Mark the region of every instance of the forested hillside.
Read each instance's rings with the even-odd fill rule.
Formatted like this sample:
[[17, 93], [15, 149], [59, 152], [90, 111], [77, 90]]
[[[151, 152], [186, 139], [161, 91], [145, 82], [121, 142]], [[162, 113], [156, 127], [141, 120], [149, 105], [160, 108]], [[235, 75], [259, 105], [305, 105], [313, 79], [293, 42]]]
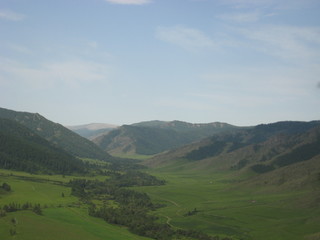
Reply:
[[57, 148], [47, 141], [36, 134], [26, 127], [14, 121], [0, 118], [0, 168], [9, 169], [20, 170], [34, 173], [38, 172], [49, 173], [59, 173], [63, 174], [80, 173], [85, 173], [85, 168], [82, 161], [62, 150]]
[[85, 158], [94, 158], [104, 160], [110, 160], [111, 156], [106, 153], [93, 143], [59, 124], [48, 120], [39, 114], [38, 113], [18, 112], [2, 108], [0, 108], [0, 118], [3, 118], [13, 120], [27, 127], [35, 132], [40, 136], [44, 138], [56, 146], [63, 149], [68, 152], [75, 156]]

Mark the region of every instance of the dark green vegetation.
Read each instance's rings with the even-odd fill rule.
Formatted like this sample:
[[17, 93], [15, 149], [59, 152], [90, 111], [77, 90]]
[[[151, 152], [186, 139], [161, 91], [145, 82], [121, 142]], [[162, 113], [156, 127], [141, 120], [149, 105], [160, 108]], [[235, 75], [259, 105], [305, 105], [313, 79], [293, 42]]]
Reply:
[[9, 169], [21, 170], [29, 172], [39, 172], [67, 174], [74, 173], [85, 173], [85, 167], [82, 161], [62, 150], [54, 146], [44, 139], [40, 137], [27, 128], [15, 121], [4, 119], [0, 119], [0, 168]]
[[[84, 201], [90, 204], [88, 211], [90, 216], [101, 218], [108, 222], [108, 223], [126, 226], [133, 233], [143, 236], [164, 240], [174, 239], [191, 238], [206, 240], [219, 240], [219, 236], [213, 237], [195, 230], [176, 230], [168, 224], [156, 222], [158, 218], [147, 213], [163, 206], [153, 204], [147, 194], [123, 188], [124, 186], [128, 187], [139, 186], [160, 186], [164, 184], [164, 181], [157, 180], [157, 179], [146, 174], [131, 171], [125, 174], [116, 174], [106, 181], [90, 181], [83, 179], [79, 179], [71, 181], [70, 184], [72, 187], [72, 194], [79, 197]], [[98, 207], [93, 202], [93, 200], [101, 200], [104, 204]], [[117, 207], [108, 205], [106, 202], [111, 200], [116, 202]], [[229, 238], [223, 238], [226, 240]]]
[[13, 120], [25, 126], [57, 147], [62, 149], [71, 154], [77, 157], [86, 158], [92, 158], [104, 160], [109, 160], [113, 158], [98, 147], [90, 141], [82, 137], [68, 129], [59, 124], [51, 122], [39, 114], [38, 113], [18, 112], [2, 108], [0, 108], [0, 118], [4, 118], [6, 119]]
[[224, 123], [194, 124], [178, 121], [167, 122], [157, 121], [152, 121], [150, 122], [144, 122], [131, 125], [125, 125], [93, 140], [100, 147], [110, 153], [118, 155], [121, 154], [141, 154], [150, 155], [158, 153], [184, 145], [221, 132], [225, 132], [241, 128]]

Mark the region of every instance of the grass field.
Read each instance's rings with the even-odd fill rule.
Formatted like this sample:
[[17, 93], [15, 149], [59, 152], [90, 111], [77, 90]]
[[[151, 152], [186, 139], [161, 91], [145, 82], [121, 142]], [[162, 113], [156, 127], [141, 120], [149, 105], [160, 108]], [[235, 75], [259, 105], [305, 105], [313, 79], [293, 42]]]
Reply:
[[[232, 236], [236, 239], [263, 240], [275, 239], [284, 240], [315, 240], [320, 239], [320, 212], [319, 205], [312, 206], [308, 200], [313, 194], [310, 190], [288, 191], [279, 191], [272, 187], [245, 186], [236, 184], [244, 176], [236, 176], [230, 172], [199, 171], [194, 168], [187, 168], [176, 161], [174, 165], [156, 169], [147, 169], [149, 173], [167, 181], [165, 186], [135, 187], [135, 190], [148, 193], [155, 203], [165, 204], [165, 207], [158, 209], [152, 213], [160, 217], [159, 221], [166, 223], [175, 228], [192, 229], [199, 230], [211, 235]], [[111, 225], [100, 219], [88, 216], [86, 206], [79, 204], [78, 199], [70, 194], [70, 188], [62, 185], [57, 185], [55, 181], [68, 182], [76, 176], [47, 175], [32, 175], [27, 173], [4, 170], [0, 170], [0, 184], [7, 182], [14, 191], [0, 195], [0, 206], [14, 202], [22, 204], [26, 202], [37, 203], [47, 207], [43, 209], [43, 216], [37, 215], [30, 210], [9, 213], [4, 217], [0, 217], [0, 239], [34, 240], [69, 239], [90, 240], [109, 239], [113, 240], [132, 239], [148, 239], [130, 233], [127, 229], [117, 226]], [[86, 178], [103, 180], [107, 177], [99, 176]], [[10, 228], [17, 232], [14, 236], [10, 236]], [[15, 218], [15, 224], [11, 220]]]
[[[79, 205], [76, 197], [70, 195], [70, 188], [55, 184], [51, 181], [60, 181], [67, 182], [75, 177], [67, 176], [31, 175], [26, 173], [3, 170], [0, 170], [0, 183], [6, 182], [11, 186], [12, 192], [0, 195], [0, 207], [13, 202], [21, 204], [28, 202], [35, 204], [40, 204], [47, 207], [42, 210], [42, 216], [37, 215], [30, 210], [13, 212], [7, 213], [6, 217], [0, 217], [0, 239], [33, 240], [54, 240], [58, 239], [79, 240], [103, 240], [107, 239], [122, 240], [132, 239], [136, 240], [149, 239], [132, 234], [125, 228], [108, 224], [101, 219], [88, 216], [87, 210], [86, 206]], [[43, 181], [28, 180], [20, 177], [34, 177]], [[16, 233], [13, 237], [10, 234], [10, 229], [14, 229]], [[11, 221], [15, 218], [15, 224]], [[64, 192], [64, 197], [61, 196]]]
[[[250, 188], [243, 187], [239, 189], [235, 187], [239, 177], [229, 178], [232, 177], [231, 172], [199, 172], [190, 170], [177, 169], [177, 166], [173, 166], [171, 172], [169, 167], [161, 169], [148, 170], [149, 173], [167, 181], [165, 186], [136, 188], [137, 191], [143, 191], [149, 194], [154, 202], [165, 204], [166, 207], [158, 209], [154, 214], [161, 217], [161, 221], [169, 224], [176, 228], [189, 228], [199, 230], [213, 235], [228, 236], [232, 236], [238, 239], [252, 239], [263, 240], [286, 239], [290, 240], [313, 239], [319, 239], [320, 227], [320, 211], [319, 207], [304, 206], [304, 200], [311, 196], [309, 191], [287, 191], [280, 192], [273, 189]], [[188, 216], [188, 212], [192, 212], [195, 208], [197, 212]]]

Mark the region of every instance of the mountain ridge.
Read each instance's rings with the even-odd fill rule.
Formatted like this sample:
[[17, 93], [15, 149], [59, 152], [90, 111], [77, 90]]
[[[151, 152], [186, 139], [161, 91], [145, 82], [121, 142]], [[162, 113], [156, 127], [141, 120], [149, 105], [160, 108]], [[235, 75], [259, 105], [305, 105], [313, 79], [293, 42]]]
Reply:
[[156, 156], [143, 162], [148, 166], [152, 168], [159, 168], [173, 165], [177, 167], [192, 168], [196, 168], [208, 171], [217, 171], [250, 172], [257, 175], [271, 173], [276, 170], [293, 165], [308, 161], [315, 158], [320, 160], [320, 121], [304, 122], [293, 122], [280, 122], [264, 125], [259, 125], [252, 129], [238, 131], [230, 133], [218, 134], [198, 142], [187, 145], [181, 147]]
[[62, 173], [64, 174], [77, 173], [84, 173], [85, 171], [84, 165], [82, 161], [76, 158], [65, 151], [58, 148], [23, 125], [13, 120], [0, 118], [0, 164], [1, 168], [19, 170], [30, 172]]
[[75, 156], [85, 158], [94, 158], [102, 160], [108, 160], [112, 159], [112, 157], [90, 141], [82, 137], [70, 130], [61, 125], [62, 124], [55, 123], [47, 119], [38, 113], [20, 112], [3, 108], [0, 108], [0, 118], [4, 118], [6, 119], [13, 120], [25, 126], [33, 131], [50, 142], [54, 145], [61, 148]]
[[178, 121], [164, 122], [166, 121], [153, 120], [155, 121], [149, 121], [137, 123], [130, 125], [124, 125], [106, 134], [92, 140], [97, 144], [97, 145], [106, 151], [113, 154], [139, 154], [152, 155], [196, 141], [214, 134], [220, 132], [242, 129], [243, 128], [224, 123], [217, 122], [206, 124], [195, 124], [186, 122]]

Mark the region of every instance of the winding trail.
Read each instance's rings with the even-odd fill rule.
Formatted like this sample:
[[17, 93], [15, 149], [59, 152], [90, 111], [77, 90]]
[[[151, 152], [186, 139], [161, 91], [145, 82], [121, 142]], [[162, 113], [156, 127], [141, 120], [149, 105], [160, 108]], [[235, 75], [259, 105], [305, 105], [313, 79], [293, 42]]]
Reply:
[[169, 226], [174, 228], [174, 226], [169, 222], [173, 219], [168, 216], [161, 214], [159, 215], [166, 218], [167, 218], [166, 224], [170, 225]]
[[160, 197], [158, 195], [147, 193], [152, 196], [156, 196], [156, 198], [166, 201], [171, 203], [177, 207], [181, 207], [179, 204], [172, 200]]
[[[177, 209], [175, 213], [177, 216], [181, 216], [180, 212], [184, 210], [186, 208], [182, 208], [179, 203], [176, 202], [172, 200], [165, 198], [159, 197], [158, 195], [150, 194], [149, 192], [149, 196], [150, 195], [156, 196], [156, 198], [163, 200], [172, 204], [176, 207], [177, 207]], [[175, 226], [170, 223], [172, 219], [172, 218], [168, 216], [163, 214], [158, 214], [161, 216], [166, 218], [167, 219], [166, 224], [167, 224], [171, 227], [173, 228], [177, 228], [181, 229], [180, 228]]]

